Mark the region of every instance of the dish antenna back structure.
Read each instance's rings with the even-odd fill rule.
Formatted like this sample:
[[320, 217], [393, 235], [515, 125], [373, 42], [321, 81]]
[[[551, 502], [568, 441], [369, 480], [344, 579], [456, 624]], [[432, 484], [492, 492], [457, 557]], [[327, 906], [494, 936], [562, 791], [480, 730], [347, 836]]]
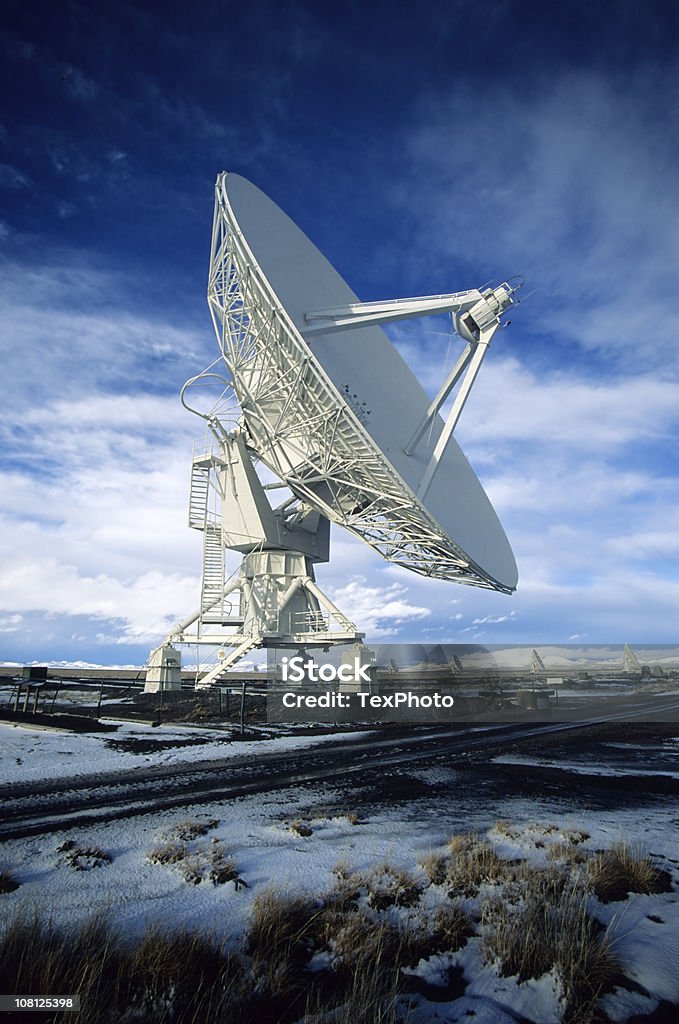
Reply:
[[[517, 288], [509, 284], [448, 294], [363, 303], [298, 227], [260, 190], [239, 175], [223, 173], [217, 179], [208, 291], [208, 301], [221, 353], [212, 365], [187, 382], [182, 391], [182, 404], [207, 420], [209, 442], [193, 450], [189, 524], [204, 533], [201, 607], [176, 626], [149, 658], [147, 690], [180, 685], [180, 658], [174, 644], [203, 644], [217, 650], [216, 660], [199, 682], [202, 687], [216, 683], [253, 647], [322, 646], [360, 642], [364, 635], [317, 587], [312, 566], [329, 560], [329, 522], [336, 522], [389, 560], [423, 575], [510, 593], [516, 588], [517, 570], [512, 551], [494, 509], [452, 434], [488, 347]], [[448, 312], [465, 348], [432, 401], [380, 327], [388, 322]], [[225, 578], [225, 550], [242, 553], [242, 566], [232, 578]], [[440, 410], [454, 392], [454, 399], [445, 419]], [[217, 399], [206, 405], [205, 397], [217, 387]]]

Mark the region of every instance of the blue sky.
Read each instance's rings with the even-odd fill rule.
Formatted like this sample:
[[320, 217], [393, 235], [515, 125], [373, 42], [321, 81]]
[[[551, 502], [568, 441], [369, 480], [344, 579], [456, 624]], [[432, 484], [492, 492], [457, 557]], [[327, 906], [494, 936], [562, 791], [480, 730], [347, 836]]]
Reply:
[[[1, 34], [4, 105], [0, 126], [0, 282], [3, 377], [0, 465], [0, 660], [81, 660], [105, 664], [140, 664], [170, 624], [194, 608], [198, 597], [200, 536], [185, 525], [190, 447], [201, 426], [178, 403], [178, 388], [216, 355], [205, 295], [214, 180], [223, 169], [250, 177], [292, 215], [364, 299], [456, 291], [522, 272], [536, 291], [494, 342], [456, 433], [500, 514], [519, 563], [519, 588], [513, 597], [422, 579], [393, 566], [335, 529], [332, 564], [318, 569], [318, 580], [375, 640], [466, 643], [677, 642], [679, 600], [679, 314], [676, 307], [679, 235], [679, 9], [672, 3], [573, 3], [562, 5], [425, 0], [417, 4], [209, 3], [197, 5], [34, 3], [3, 4]], [[434, 319], [392, 328], [392, 337], [428, 389], [435, 390], [450, 360], [444, 322]]]

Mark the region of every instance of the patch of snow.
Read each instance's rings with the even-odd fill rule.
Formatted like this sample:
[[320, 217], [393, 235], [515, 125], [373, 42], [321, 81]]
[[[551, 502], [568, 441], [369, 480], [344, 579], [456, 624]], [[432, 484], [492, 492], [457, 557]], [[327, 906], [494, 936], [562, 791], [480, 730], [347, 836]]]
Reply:
[[[0, 769], [0, 784], [90, 775], [138, 767], [142, 761], [152, 759], [156, 766], [196, 762], [201, 760], [222, 759], [256, 753], [305, 749], [328, 739], [325, 735], [296, 735], [242, 742], [219, 730], [186, 725], [170, 725], [153, 728], [145, 724], [124, 722], [119, 724], [118, 732], [105, 734], [98, 733], [82, 734], [52, 730], [39, 730], [20, 724], [0, 723], [0, 742], [3, 753]], [[176, 742], [178, 746], [168, 749], [135, 753], [116, 748], [116, 741], [143, 738], [156, 743]], [[352, 733], [351, 737], [364, 736], [368, 733]], [[188, 740], [192, 741], [190, 745], [181, 746]], [[113, 740], [110, 747], [105, 740]]]
[[663, 776], [673, 778], [679, 778], [679, 769], [671, 770], [662, 768], [652, 769], [642, 769], [635, 765], [627, 767], [621, 766], [606, 766], [589, 761], [585, 762], [578, 762], [574, 760], [553, 760], [545, 758], [533, 758], [516, 755], [499, 755], [492, 759], [494, 763], [502, 764], [552, 768], [576, 774], [593, 775], [612, 777], [637, 776]]
[[497, 965], [484, 963], [479, 952], [478, 940], [473, 940], [452, 957], [452, 962], [463, 967], [468, 986], [465, 995], [493, 1003], [498, 1008], [524, 1017], [535, 1024], [559, 1024], [562, 1018], [564, 1005], [562, 985], [554, 970], [537, 979], [528, 979], [520, 983], [516, 977], [501, 977]]
[[679, 896], [674, 892], [647, 895], [641, 894], [631, 894], [626, 901], [607, 904], [596, 909], [597, 918], [610, 926], [614, 954], [620, 962], [624, 973], [643, 988], [648, 995], [679, 1004], [679, 974], [676, 969], [679, 962]]
[[417, 1004], [409, 1008], [405, 1017], [409, 1024], [435, 1024], [439, 1022], [447, 1024], [516, 1024], [516, 1017], [513, 1013], [504, 1011], [493, 999], [465, 995], [451, 1002], [433, 1003], [422, 999], [417, 1000]]

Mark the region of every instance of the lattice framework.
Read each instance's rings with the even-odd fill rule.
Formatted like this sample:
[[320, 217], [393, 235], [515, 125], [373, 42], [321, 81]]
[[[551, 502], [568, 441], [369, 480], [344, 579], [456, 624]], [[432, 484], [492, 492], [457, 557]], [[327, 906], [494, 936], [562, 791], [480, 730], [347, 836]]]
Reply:
[[471, 560], [420, 505], [410, 487], [386, 461], [380, 449], [361, 424], [360, 415], [320, 369], [309, 348], [259, 268], [232, 215], [221, 177], [217, 184], [208, 293], [208, 302], [221, 352], [256, 455], [299, 499], [307, 501], [379, 552], [386, 559], [423, 575], [511, 593]]

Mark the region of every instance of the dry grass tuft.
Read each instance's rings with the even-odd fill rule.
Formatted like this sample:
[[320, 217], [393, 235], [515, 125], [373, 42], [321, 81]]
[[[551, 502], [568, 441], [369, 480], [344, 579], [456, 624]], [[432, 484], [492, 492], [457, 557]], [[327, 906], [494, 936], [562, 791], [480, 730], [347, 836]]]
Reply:
[[423, 893], [423, 887], [407, 869], [396, 868], [387, 860], [382, 865], [378, 865], [365, 880], [368, 901], [371, 907], [377, 910], [384, 910], [390, 906], [409, 907], [417, 903]]
[[336, 863], [332, 870], [332, 872], [338, 880], [343, 881], [349, 878], [354, 873], [348, 862], [342, 858], [336, 862]]
[[525, 860], [515, 867], [513, 879], [506, 885], [505, 890], [511, 900], [516, 897], [520, 899], [528, 895], [536, 900], [552, 905], [559, 905], [567, 889], [574, 884], [568, 871], [557, 865], [551, 865], [546, 868], [535, 867]]
[[[344, 1020], [344, 1006], [351, 1007], [352, 1021], [383, 1021], [393, 1018], [385, 1016], [405, 981], [399, 967], [417, 963], [419, 936], [413, 928], [402, 928], [388, 921], [374, 919], [344, 899], [345, 887], [351, 888], [360, 876], [342, 866], [337, 886], [322, 903], [309, 899], [280, 896], [271, 890], [256, 895], [247, 936], [247, 949], [251, 957], [252, 973], [260, 999], [256, 1019], [295, 1021], [300, 1020], [329, 1021]], [[306, 969], [312, 957], [322, 951], [332, 953], [331, 967], [310, 972]]]
[[451, 857], [448, 869], [446, 883], [451, 896], [459, 895], [472, 896], [476, 894], [483, 883], [498, 883], [512, 878], [512, 867], [510, 863], [499, 856], [489, 842], [475, 835], [455, 836], [448, 844], [451, 851]]
[[290, 830], [300, 836], [305, 838], [313, 835], [313, 829], [299, 819], [298, 819], [290, 823]]
[[403, 935], [392, 925], [384, 921], [376, 922], [369, 919], [363, 913], [355, 911], [340, 915], [331, 915], [325, 919], [325, 940], [331, 943], [334, 952], [344, 967], [353, 970], [368, 962], [374, 965], [393, 963], [398, 959], [403, 946]]
[[165, 865], [178, 863], [184, 860], [187, 855], [187, 848], [185, 843], [174, 841], [167, 841], [154, 848], [147, 854], [147, 858], [151, 863]]
[[619, 970], [606, 935], [600, 935], [600, 925], [587, 913], [587, 891], [580, 881], [566, 885], [556, 883], [557, 874], [553, 870], [525, 872], [520, 881], [521, 894], [512, 902], [505, 898], [496, 897], [486, 902], [482, 910], [482, 954], [488, 962], [499, 961], [501, 972], [507, 976], [517, 975], [519, 982], [539, 977], [555, 967], [561, 979], [567, 1003], [564, 1020], [573, 1023], [590, 1019], [598, 998], [612, 982]]
[[71, 842], [58, 848], [63, 854], [63, 859], [76, 871], [90, 871], [95, 867], [100, 867], [104, 864], [110, 864], [113, 859], [111, 855], [103, 850], [98, 846], [78, 846]]
[[[338, 955], [340, 949], [346, 957], [345, 961], [339, 960], [332, 976], [334, 984], [330, 989], [314, 988], [307, 997], [303, 1021], [315, 1024], [403, 1024], [404, 1016], [397, 1002], [405, 981], [399, 967], [405, 962], [400, 955], [402, 944], [394, 930], [383, 924], [377, 925], [355, 914], [354, 920], [339, 937]], [[364, 948], [367, 956], [360, 956]]]
[[457, 855], [467, 851], [479, 842], [479, 836], [475, 833], [462, 833], [451, 837], [447, 844], [451, 855]]
[[556, 963], [566, 995], [567, 1003], [563, 1019], [565, 1024], [585, 1024], [595, 1016], [596, 1004], [603, 994], [610, 989], [620, 974], [620, 966], [614, 954], [611, 941], [608, 933], [599, 934], [598, 924], [586, 915], [584, 909], [569, 922], [572, 929], [568, 941], [563, 941]]
[[470, 915], [458, 904], [452, 903], [438, 908], [433, 915], [431, 930], [432, 938], [436, 946], [436, 952], [454, 952], [462, 946], [468, 937], [472, 935], [474, 930], [473, 921]]
[[303, 897], [291, 897], [278, 895], [272, 888], [256, 893], [253, 903], [251, 919], [247, 933], [247, 947], [254, 958], [264, 956], [270, 959], [296, 957], [301, 952], [306, 962], [311, 940], [317, 936], [320, 929], [321, 906], [314, 900]]
[[212, 939], [182, 931], [171, 933], [152, 927], [136, 945], [129, 946], [114, 932], [104, 918], [95, 918], [69, 930], [60, 930], [51, 922], [42, 922], [36, 915], [18, 914], [6, 925], [0, 936], [0, 974], [7, 993], [79, 993], [82, 1001], [78, 1024], [119, 1024], [124, 1020], [147, 1024], [211, 1024], [218, 1020], [253, 1020], [250, 1010], [251, 995], [244, 981], [244, 966], [240, 957], [229, 955]]
[[239, 876], [236, 863], [233, 858], [228, 857], [221, 841], [213, 839], [213, 844], [210, 850], [209, 878], [215, 886], [224, 884], [233, 881], [237, 890], [243, 887], [247, 887], [247, 883]]
[[667, 881], [666, 874], [655, 866], [650, 858], [634, 851], [627, 843], [617, 843], [607, 850], [594, 855], [588, 863], [586, 874], [588, 884], [600, 902], [605, 903], [625, 899], [630, 892], [647, 893], [667, 891]]
[[163, 865], [181, 865], [182, 874], [185, 881], [190, 884], [199, 885], [207, 876], [215, 886], [233, 881], [237, 890], [243, 887], [247, 887], [247, 883], [240, 877], [235, 860], [228, 856], [221, 840], [215, 837], [207, 849], [204, 844], [198, 848], [190, 849], [186, 841], [169, 840], [152, 849], [146, 856], [151, 863]]
[[189, 842], [197, 838], [205, 835], [210, 831], [218, 826], [220, 820], [214, 819], [196, 819], [186, 818], [171, 827], [166, 834], [168, 840], [178, 840], [182, 842]]
[[588, 858], [587, 852], [580, 849], [577, 845], [573, 845], [572, 841], [560, 843], [555, 843], [547, 849], [547, 860], [554, 862], [561, 862], [569, 865], [584, 864]]
[[[321, 944], [322, 912], [316, 901], [302, 897], [280, 896], [270, 889], [256, 894], [253, 902], [251, 918], [246, 937], [246, 948], [251, 957], [252, 971], [260, 999], [274, 1006], [282, 1003], [289, 1007], [298, 1004], [309, 985], [305, 969], [315, 949]], [[258, 1020], [263, 1010], [256, 1015]]]
[[329, 912], [344, 913], [355, 908], [362, 894], [367, 889], [367, 877], [364, 873], [357, 871], [352, 871], [344, 861], [338, 863], [333, 871], [336, 877], [336, 881], [333, 887], [323, 900], [323, 906]]
[[424, 855], [420, 858], [419, 863], [428, 879], [431, 885], [441, 885], [445, 882], [448, 871], [448, 860], [446, 856], [432, 851]]
[[435, 954], [450, 953], [460, 949], [465, 942], [474, 932], [474, 923], [471, 917], [462, 907], [455, 903], [441, 905], [432, 915], [423, 915], [416, 927], [412, 928], [406, 933], [404, 943], [414, 964], [421, 959], [425, 959]]
[[203, 881], [207, 870], [207, 866], [203, 858], [199, 854], [195, 853], [187, 855], [182, 863], [182, 874], [185, 881], [190, 884], [197, 885]]
[[119, 944], [113, 940], [104, 919], [94, 919], [67, 933], [62, 933], [50, 922], [42, 922], [36, 914], [25, 913], [18, 914], [4, 927], [0, 940], [0, 975], [5, 993], [80, 993], [84, 1012], [77, 1015], [82, 1024], [109, 1024], [119, 1016], [110, 1009], [127, 997], [127, 991], [120, 999], [125, 983], [122, 967], [123, 959]]
[[218, 1019], [219, 1010], [227, 1007], [240, 982], [240, 965], [237, 958], [226, 955], [219, 943], [207, 937], [182, 930], [170, 933], [154, 926], [148, 930], [141, 941], [128, 956], [127, 967], [135, 983], [132, 1004], [142, 1015], [142, 1020], [186, 1021]]

